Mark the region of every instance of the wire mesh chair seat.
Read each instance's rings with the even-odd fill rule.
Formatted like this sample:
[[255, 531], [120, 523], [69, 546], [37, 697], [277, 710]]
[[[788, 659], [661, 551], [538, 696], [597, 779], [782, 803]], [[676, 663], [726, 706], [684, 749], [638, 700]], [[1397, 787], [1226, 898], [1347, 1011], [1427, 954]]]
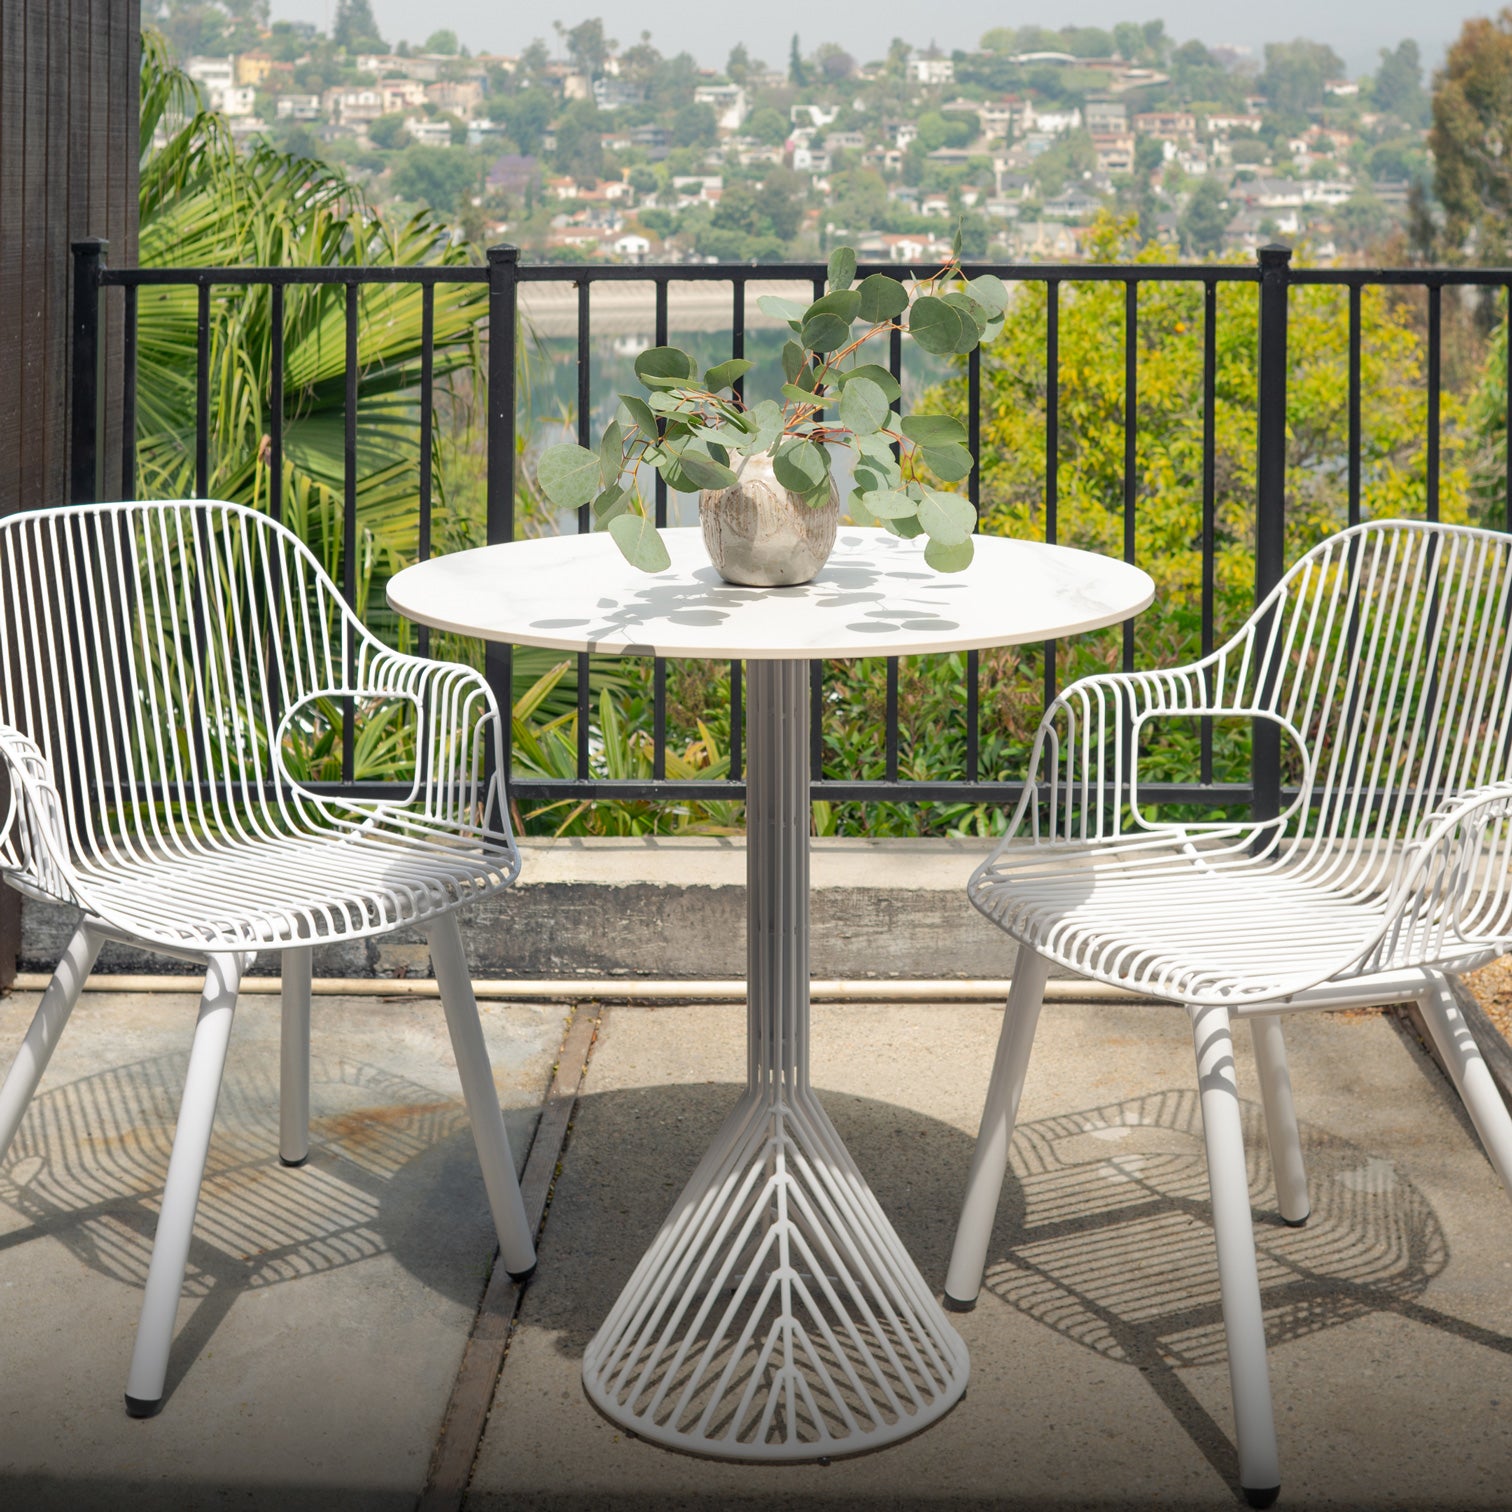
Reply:
[[[92, 505], [12, 515], [0, 525], [0, 767], [8, 778], [9, 804], [0, 814], [0, 877], [30, 898], [74, 906], [83, 915], [0, 1090], [0, 1158], [6, 1153], [103, 942], [113, 938], [204, 961], [207, 973], [125, 1398], [134, 1416], [158, 1410], [238, 986], [259, 951], [283, 953], [280, 1160], [300, 1166], [308, 1155], [311, 948], [415, 925], [426, 933], [506, 1270], [523, 1279], [536, 1263], [454, 911], [509, 886], [520, 869], [502, 781], [502, 718], [486, 682], [470, 668], [404, 655], [381, 643], [357, 619], [311, 551], [282, 525], [253, 509], [212, 501]], [[359, 757], [400, 776], [379, 800], [321, 791], [317, 778], [333, 766], [355, 768]]]
[[[1448, 975], [1498, 957], [1512, 940], [1512, 536], [1463, 527], [1386, 520], [1345, 530], [1303, 556], [1229, 643], [1193, 666], [1086, 678], [1068, 687], [1045, 714], [1032, 751], [1030, 780], [1002, 841], [967, 886], [973, 905], [1020, 944], [1012, 985], [946, 1284], [947, 1306], [975, 1305], [1046, 979], [1052, 966], [1186, 1006], [1197, 1058], [1242, 1485], [1256, 1506], [1274, 1501], [1280, 1482], [1231, 1038], [1231, 1016], [1250, 1019], [1280, 1211], [1287, 1223], [1304, 1223], [1310, 1206], [1278, 1014], [1299, 1009], [1416, 1000], [1504, 1186], [1512, 1191], [1512, 1122], [1459, 1010]], [[1282, 748], [1286, 806], [1271, 820], [1163, 822], [1142, 798], [1140, 780], [1172, 723], [1205, 719], [1270, 730]]]

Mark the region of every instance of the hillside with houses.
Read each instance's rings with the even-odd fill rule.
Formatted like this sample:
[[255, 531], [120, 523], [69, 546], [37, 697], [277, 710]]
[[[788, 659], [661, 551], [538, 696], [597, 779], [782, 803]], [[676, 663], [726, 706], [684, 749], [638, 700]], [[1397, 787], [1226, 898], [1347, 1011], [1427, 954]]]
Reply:
[[1248, 250], [1275, 238], [1303, 244], [1313, 258], [1352, 260], [1407, 241], [1434, 213], [1426, 135], [1429, 110], [1418, 46], [1409, 40], [1382, 52], [1375, 73], [1351, 79], [1330, 47], [1300, 39], [1251, 51], [1195, 39], [1177, 42], [1159, 22], [1100, 28], [994, 28], [970, 52], [897, 38], [881, 58], [860, 61], [835, 43], [791, 39], [780, 67], [737, 45], [718, 72], [658, 48], [650, 34], [622, 47], [595, 18], [531, 43], [516, 55], [474, 54], [449, 31], [412, 45], [380, 38], [365, 0], [341, 0], [331, 35], [288, 21], [264, 27], [224, 6], [226, 25], [206, 30], [203, 7], [165, 2], [158, 19], [209, 107], [224, 116], [232, 134], [338, 162], [376, 204], [396, 214], [429, 205], [474, 244], [512, 240], [532, 259], [667, 262], [812, 258], [845, 241], [867, 258], [919, 264], [943, 256], [958, 225], [967, 257], [1076, 260], [1100, 211], [1136, 218], [1139, 238], [1177, 245], [1188, 258]]

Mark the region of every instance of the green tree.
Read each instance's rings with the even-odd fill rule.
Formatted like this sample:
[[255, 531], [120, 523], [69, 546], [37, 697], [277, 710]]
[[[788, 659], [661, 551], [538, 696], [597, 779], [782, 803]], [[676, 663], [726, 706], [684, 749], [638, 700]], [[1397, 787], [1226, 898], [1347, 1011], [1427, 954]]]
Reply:
[[337, 0], [332, 34], [334, 42], [349, 53], [366, 52], [386, 52], [387, 48], [372, 14], [370, 0]]
[[400, 199], [428, 207], [447, 216], [453, 215], [462, 200], [478, 190], [480, 177], [478, 158], [468, 150], [452, 147], [430, 147], [417, 144], [406, 148], [399, 154], [392, 170], [391, 183], [393, 191]]
[[1504, 8], [1495, 19], [1476, 18], [1466, 22], [1436, 79], [1429, 144], [1435, 160], [1435, 190], [1446, 214], [1445, 239], [1456, 255], [1470, 245], [1481, 260], [1493, 264], [1505, 260], [1512, 221], [1512, 55], [1512, 9]]
[[1381, 62], [1374, 79], [1372, 100], [1380, 110], [1393, 115], [1406, 124], [1420, 126], [1426, 122], [1429, 112], [1429, 100], [1423, 88], [1420, 49], [1415, 41], [1408, 39], [1401, 42], [1395, 50], [1381, 49]]
[[368, 136], [375, 146], [387, 150], [397, 149], [405, 144], [409, 137], [405, 128], [405, 116], [401, 113], [393, 113], [381, 117], [368, 125]]
[[798, 34], [794, 33], [791, 40], [788, 76], [791, 83], [798, 87], [805, 87], [808, 82], [807, 69], [801, 53]]
[[[1135, 523], [1138, 558], [1156, 578], [1162, 613], [1136, 622], [1142, 664], [1190, 661], [1200, 646], [1202, 565], [1203, 293], [1200, 283], [1158, 282], [1140, 287]], [[1059, 312], [1058, 540], [1119, 556], [1122, 552], [1124, 477], [1124, 292], [1120, 283], [1068, 283], [1061, 285]], [[1343, 288], [1294, 290], [1289, 325], [1287, 561], [1346, 521], [1347, 490], [1339, 439], [1348, 429], [1349, 300]], [[1010, 305], [1001, 336], [982, 352], [982, 528], [1037, 539], [1044, 531], [1046, 419], [1046, 286], [1027, 282]], [[1383, 288], [1362, 291], [1362, 506], [1366, 517], [1422, 514], [1426, 464], [1423, 344], [1413, 308]], [[1237, 626], [1252, 610], [1256, 446], [1257, 290], [1250, 282], [1221, 285], [1216, 336], [1217, 621], [1220, 637]], [[1440, 502], [1443, 519], [1462, 522], [1470, 517], [1472, 446], [1463, 405], [1445, 392]], [[1132, 237], [1132, 221], [1101, 217], [1089, 248], [1093, 262], [1119, 261]], [[1079, 638], [1061, 680], [1118, 657], [1117, 635]], [[965, 364], [941, 397], [940, 408], [965, 413]], [[1175, 248], [1153, 243], [1134, 256], [1134, 263], [1175, 261]]]
[[726, 75], [734, 84], [745, 84], [752, 70], [752, 62], [748, 51], [744, 43], [737, 42], [730, 51], [725, 68]]
[[1232, 216], [1222, 187], [1215, 179], [1203, 177], [1190, 196], [1179, 218], [1179, 227], [1183, 249], [1191, 254], [1208, 255], [1215, 254], [1222, 250], [1224, 230]]
[[689, 103], [676, 110], [670, 125], [670, 137], [674, 146], [691, 147], [710, 147], [718, 142], [718, 130], [717, 119], [710, 105]]
[[1343, 74], [1343, 63], [1331, 47], [1303, 39], [1297, 39], [1288, 43], [1267, 44], [1265, 50], [1266, 67], [1259, 80], [1273, 108], [1285, 116], [1300, 117], [1323, 106], [1325, 81]]
[[1016, 43], [1017, 33], [1012, 27], [1000, 26], [991, 29], [982, 35], [978, 45], [980, 51], [1004, 54], [1010, 54], [1018, 51]]
[[592, 78], [602, 76], [607, 58], [618, 48], [617, 42], [607, 38], [602, 19], [593, 18], [567, 30], [559, 21], [553, 25], [564, 40], [569, 57], [577, 69]]
[[749, 115], [743, 127], [743, 133], [766, 145], [779, 146], [785, 142], [789, 132], [789, 121], [771, 106], [761, 106]]
[[757, 202], [761, 212], [771, 226], [773, 234], [785, 242], [791, 242], [796, 235], [801, 222], [806, 183], [802, 176], [787, 168], [774, 168], [769, 171], [757, 192]]
[[441, 29], [432, 33], [423, 44], [422, 51], [427, 54], [443, 56], [456, 56], [458, 52], [458, 39], [455, 31], [448, 29]]

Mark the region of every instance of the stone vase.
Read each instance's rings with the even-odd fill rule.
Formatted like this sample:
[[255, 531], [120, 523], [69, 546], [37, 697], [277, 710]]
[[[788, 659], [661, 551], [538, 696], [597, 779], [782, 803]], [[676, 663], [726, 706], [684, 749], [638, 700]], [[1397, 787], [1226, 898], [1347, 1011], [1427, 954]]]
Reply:
[[705, 544], [714, 567], [727, 582], [749, 586], [788, 586], [809, 582], [821, 569], [834, 546], [839, 516], [838, 490], [831, 479], [828, 502], [815, 509], [775, 480], [770, 456], [761, 454], [748, 460], [736, 486], [720, 490], [704, 490], [700, 496], [700, 518]]

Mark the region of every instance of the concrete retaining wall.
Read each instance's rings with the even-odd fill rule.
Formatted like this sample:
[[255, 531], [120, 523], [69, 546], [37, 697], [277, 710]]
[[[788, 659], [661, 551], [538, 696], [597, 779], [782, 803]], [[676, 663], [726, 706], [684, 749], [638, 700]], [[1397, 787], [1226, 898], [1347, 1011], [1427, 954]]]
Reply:
[[[695, 839], [527, 840], [521, 879], [510, 891], [464, 912], [463, 923], [472, 970], [479, 978], [625, 977], [707, 979], [743, 977], [745, 970], [745, 846], [740, 840]], [[969, 907], [964, 890], [969, 873], [990, 849], [986, 842], [815, 840], [812, 858], [812, 974], [819, 978], [928, 979], [1006, 978], [1013, 972], [1013, 943]], [[417, 930], [317, 950], [315, 971], [322, 976], [429, 976], [428, 954]], [[27, 902], [23, 906], [20, 966], [23, 971], [51, 971], [75, 922], [72, 912]], [[96, 969], [102, 972], [193, 972], [191, 963], [108, 944]], [[267, 955], [253, 970], [276, 975], [278, 959]]]

